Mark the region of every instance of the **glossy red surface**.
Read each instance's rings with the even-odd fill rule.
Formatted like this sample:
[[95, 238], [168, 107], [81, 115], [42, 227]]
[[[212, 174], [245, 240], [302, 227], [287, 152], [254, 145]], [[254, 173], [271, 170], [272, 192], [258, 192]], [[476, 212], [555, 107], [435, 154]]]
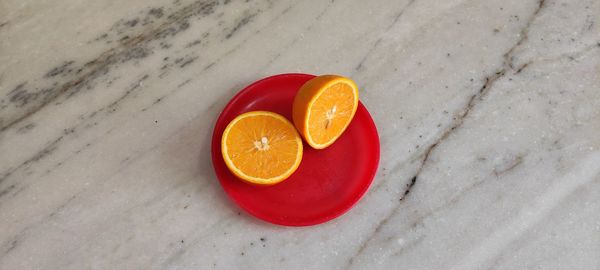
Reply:
[[302, 74], [282, 74], [260, 80], [250, 85], [238, 93], [223, 110], [216, 123], [212, 140], [212, 160], [217, 177], [228, 196], [244, 210], [260, 219], [277, 224], [291, 226], [305, 226], [323, 223], [339, 216], [347, 211], [364, 195], [374, 178], [379, 162], [380, 146], [376, 127], [367, 109], [360, 103], [354, 119], [341, 137], [331, 146], [322, 150], [313, 149], [305, 143], [303, 159], [297, 171], [284, 181], [272, 186], [256, 186], [243, 182], [230, 173], [222, 158], [220, 143], [223, 131], [229, 122], [238, 115], [247, 111], [264, 110], [280, 113], [291, 121], [292, 102], [297, 91], [306, 81], [314, 77], [314, 75]]

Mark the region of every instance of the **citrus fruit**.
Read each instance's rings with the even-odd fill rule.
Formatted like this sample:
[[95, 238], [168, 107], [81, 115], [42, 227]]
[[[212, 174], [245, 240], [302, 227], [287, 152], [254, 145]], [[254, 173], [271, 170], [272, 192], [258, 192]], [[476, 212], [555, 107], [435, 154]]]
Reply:
[[229, 170], [239, 178], [250, 183], [262, 185], [270, 185], [278, 183], [289, 177], [298, 167], [302, 158], [303, 149], [302, 140], [291, 122], [279, 114], [265, 111], [252, 111], [240, 115], [230, 122], [224, 131], [221, 142], [221, 149], [225, 163]]
[[356, 84], [350, 79], [345, 77], [334, 75], [322, 75], [314, 78], [306, 82], [300, 89], [296, 95], [293, 104], [293, 120], [294, 124], [300, 133], [309, 145], [316, 149], [323, 149], [334, 143], [337, 138], [343, 133], [350, 123], [356, 112], [358, 104], [358, 90]]

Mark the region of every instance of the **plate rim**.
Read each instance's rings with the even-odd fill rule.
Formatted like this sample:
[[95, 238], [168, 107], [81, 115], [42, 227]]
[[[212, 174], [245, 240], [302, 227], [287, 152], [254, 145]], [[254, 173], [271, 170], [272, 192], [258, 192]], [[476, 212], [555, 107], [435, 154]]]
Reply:
[[217, 126], [224, 121], [223, 117], [225, 112], [230, 110], [234, 103], [240, 99], [242, 95], [249, 91], [258, 84], [281, 77], [288, 77], [292, 76], [314, 78], [316, 75], [301, 73], [283, 73], [265, 77], [255, 81], [247, 85], [237, 92], [227, 103], [219, 113], [214, 124], [211, 140], [211, 161], [213, 170], [221, 188], [230, 200], [234, 202], [237, 206], [261, 221], [282, 226], [291, 227], [300, 227], [311, 226], [325, 223], [335, 219], [350, 211], [364, 196], [371, 186], [378, 171], [381, 151], [379, 133], [372, 117], [368, 109], [359, 99], [358, 106], [365, 110], [367, 119], [371, 125], [370, 131], [373, 132], [377, 140], [372, 144], [376, 148], [374, 159], [374, 169], [370, 172], [367, 183], [364, 186], [345, 206], [338, 209], [330, 214], [319, 217], [306, 222], [287, 222], [280, 220], [266, 217], [259, 214], [252, 209], [247, 207], [234, 196], [229, 193], [220, 176], [215, 161], [221, 158], [220, 148], [220, 144], [214, 144], [215, 140], [220, 141], [220, 138], [215, 139], [218, 131]]

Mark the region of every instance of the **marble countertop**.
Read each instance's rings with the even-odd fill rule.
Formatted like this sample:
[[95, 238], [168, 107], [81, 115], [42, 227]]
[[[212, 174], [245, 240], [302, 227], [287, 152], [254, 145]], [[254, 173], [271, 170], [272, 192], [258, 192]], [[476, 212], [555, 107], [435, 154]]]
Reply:
[[[244, 1], [176, 0], [34, 1], [8, 0], [0, 2], [0, 269], [600, 269], [600, 21], [600, 0], [512, 0], [504, 1], [430, 0]], [[369, 191], [351, 211], [333, 221], [312, 227], [290, 228], [268, 224], [249, 216], [228, 199], [215, 178], [210, 159], [209, 143], [215, 119], [228, 100], [242, 87], [264, 76], [289, 72], [345, 74], [358, 82], [362, 102], [370, 109], [378, 128], [382, 146], [380, 168]]]

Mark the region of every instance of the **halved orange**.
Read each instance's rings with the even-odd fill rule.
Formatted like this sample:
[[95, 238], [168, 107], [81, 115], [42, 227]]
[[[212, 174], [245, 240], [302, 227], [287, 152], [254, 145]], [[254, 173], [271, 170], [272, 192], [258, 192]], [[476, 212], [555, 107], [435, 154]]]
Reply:
[[350, 123], [356, 112], [358, 104], [358, 89], [356, 85], [351, 79], [336, 75], [322, 75], [314, 78], [308, 81], [301, 87], [294, 100], [293, 107], [293, 120], [294, 124], [300, 133], [309, 145], [316, 149], [322, 149], [327, 147], [334, 143], [343, 133]]
[[301, 161], [303, 152], [302, 140], [291, 122], [279, 114], [265, 111], [252, 111], [240, 115], [230, 122], [225, 129], [222, 137], [221, 146], [222, 153], [226, 166], [239, 178], [250, 183], [262, 185], [270, 185], [278, 183], [289, 177], [298, 167]]

